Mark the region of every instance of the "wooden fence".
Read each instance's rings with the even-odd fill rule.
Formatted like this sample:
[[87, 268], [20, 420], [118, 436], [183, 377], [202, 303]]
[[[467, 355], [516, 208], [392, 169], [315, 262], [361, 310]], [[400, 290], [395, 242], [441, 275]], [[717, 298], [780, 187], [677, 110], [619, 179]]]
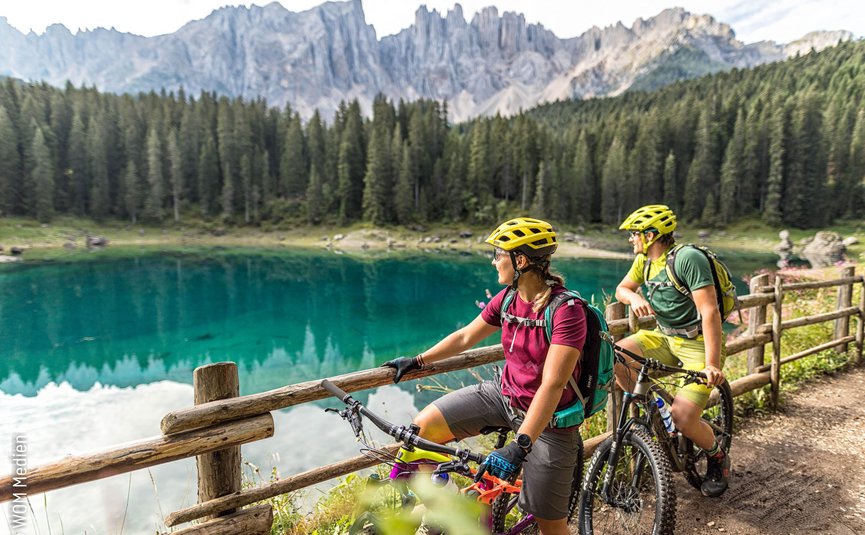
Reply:
[[[170, 412], [160, 422], [163, 435], [88, 455], [70, 457], [28, 470], [26, 484], [28, 496], [193, 456], [197, 456], [199, 504], [168, 514], [164, 523], [170, 527], [196, 520], [202, 522], [174, 532], [186, 534], [270, 533], [273, 512], [267, 504], [240, 509], [269, 498], [307, 487], [375, 465], [376, 461], [360, 456], [306, 471], [260, 487], [241, 490], [240, 445], [274, 436], [272, 411], [328, 397], [328, 393], [319, 387], [319, 380], [300, 383], [261, 393], [239, 397], [238, 373], [235, 363], [219, 363], [197, 368], [194, 373], [195, 406]], [[778, 406], [781, 365], [830, 349], [845, 353], [850, 343], [856, 344], [852, 364], [860, 364], [862, 360], [865, 307], [864, 278], [855, 274], [854, 267], [843, 267], [839, 278], [827, 281], [786, 283], [777, 275], [771, 285], [767, 274], [751, 279], [750, 294], [740, 298], [741, 309], [749, 310], [747, 330], [726, 344], [728, 358], [747, 351], [747, 375], [730, 382], [735, 396], [770, 384], [771, 405]], [[837, 287], [836, 310], [788, 320], [784, 316], [784, 299], [803, 290]], [[502, 347], [498, 345], [471, 350], [410, 373], [405, 379], [416, 379], [496, 362], [503, 358]], [[782, 334], [787, 330], [829, 321], [834, 322], [834, 334], [829, 341], [781, 359]], [[347, 393], [390, 384], [393, 371], [383, 368], [375, 368], [330, 378]], [[641, 329], [655, 327], [654, 318], [626, 315], [624, 304], [614, 303], [606, 308], [611, 333], [618, 338]], [[0, 503], [16, 499], [15, 473], [0, 477]], [[585, 441], [588, 456], [604, 438], [605, 434]], [[860, 287], [858, 304], [852, 305], [854, 284]], [[857, 316], [855, 335], [850, 334], [850, 316]], [[766, 364], [765, 345], [772, 343], [771, 360]], [[384, 448], [395, 452], [398, 445], [392, 444]], [[766, 322], [771, 308], [771, 322]]]

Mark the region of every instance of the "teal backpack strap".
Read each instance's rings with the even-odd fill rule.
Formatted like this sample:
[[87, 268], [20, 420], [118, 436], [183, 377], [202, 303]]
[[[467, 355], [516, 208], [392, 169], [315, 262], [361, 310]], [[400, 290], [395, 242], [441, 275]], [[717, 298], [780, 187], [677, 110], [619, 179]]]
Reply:
[[517, 323], [522, 326], [531, 327], [545, 327], [546, 321], [542, 319], [535, 319], [519, 317], [509, 313], [507, 310], [509, 306], [513, 301], [516, 295], [516, 291], [511, 288], [509, 288], [502, 301], [500, 312], [500, 321], [502, 324], [507, 323]]
[[577, 291], [568, 290], [552, 297], [546, 308], [544, 313], [545, 329], [545, 334], [548, 342], [551, 342], [553, 323], [553, 317], [555, 313], [562, 304], [571, 300], [577, 300], [582, 301], [582, 297]]
[[516, 294], [516, 290], [511, 287], [509, 287], [502, 301], [500, 312], [501, 319], [503, 320], [509, 306], [513, 300]]
[[[548, 342], [551, 342], [552, 335], [553, 321], [554, 316], [559, 307], [566, 302], [574, 300], [586, 305], [578, 291], [568, 290], [553, 297], [547, 306], [544, 313], [545, 325], [545, 334]], [[568, 379], [568, 383], [575, 392], [583, 407], [585, 407], [585, 400], [572, 373]]]

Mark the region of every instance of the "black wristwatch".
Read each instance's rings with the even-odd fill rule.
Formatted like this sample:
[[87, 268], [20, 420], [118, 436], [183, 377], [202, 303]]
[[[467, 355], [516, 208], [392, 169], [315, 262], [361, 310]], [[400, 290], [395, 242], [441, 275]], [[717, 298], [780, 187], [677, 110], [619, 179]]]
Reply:
[[515, 442], [527, 453], [531, 452], [533, 442], [530, 436], [524, 433], [520, 433], [515, 436]]

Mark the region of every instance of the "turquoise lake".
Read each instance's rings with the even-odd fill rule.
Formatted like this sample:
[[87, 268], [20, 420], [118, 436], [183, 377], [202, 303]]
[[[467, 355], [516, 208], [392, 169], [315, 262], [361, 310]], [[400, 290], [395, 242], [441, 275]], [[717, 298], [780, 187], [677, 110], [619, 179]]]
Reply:
[[[475, 318], [487, 293], [500, 290], [488, 256], [458, 254], [364, 258], [318, 252], [204, 251], [193, 254], [154, 254], [133, 258], [3, 266], [0, 276], [0, 437], [27, 436], [30, 466], [159, 434], [159, 421], [166, 412], [192, 404], [192, 369], [202, 364], [227, 360], [238, 362], [242, 395], [372, 367], [400, 355], [413, 355]], [[89, 533], [154, 533], [167, 513], [195, 502], [195, 461], [188, 460], [32, 497], [33, 532]], [[357, 446], [340, 421], [322, 411], [322, 402], [275, 412], [276, 437], [242, 447], [244, 458], [250, 461], [248, 478], [255, 481], [254, 465], [266, 473], [275, 468], [283, 477], [357, 454]], [[566, 276], [568, 286], [599, 302], [612, 292], [631, 262], [582, 259], [557, 261], [553, 266]], [[401, 384], [363, 393], [363, 398], [393, 419], [404, 420], [438, 394]], [[730, 262], [736, 275], [772, 265], [771, 255], [759, 255]]]

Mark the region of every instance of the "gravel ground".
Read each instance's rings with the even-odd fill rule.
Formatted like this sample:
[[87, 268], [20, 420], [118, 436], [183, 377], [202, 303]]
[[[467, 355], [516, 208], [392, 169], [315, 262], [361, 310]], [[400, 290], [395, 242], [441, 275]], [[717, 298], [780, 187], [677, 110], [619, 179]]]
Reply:
[[802, 533], [865, 534], [865, 368], [861, 367], [810, 382], [796, 392], [783, 396], [783, 407], [777, 412], [749, 417], [745, 422], [737, 422], [731, 455], [733, 465], [730, 487], [722, 497], [715, 499], [704, 498], [686, 482], [681, 474], [676, 474], [677, 510], [677, 534], [783, 534]]

